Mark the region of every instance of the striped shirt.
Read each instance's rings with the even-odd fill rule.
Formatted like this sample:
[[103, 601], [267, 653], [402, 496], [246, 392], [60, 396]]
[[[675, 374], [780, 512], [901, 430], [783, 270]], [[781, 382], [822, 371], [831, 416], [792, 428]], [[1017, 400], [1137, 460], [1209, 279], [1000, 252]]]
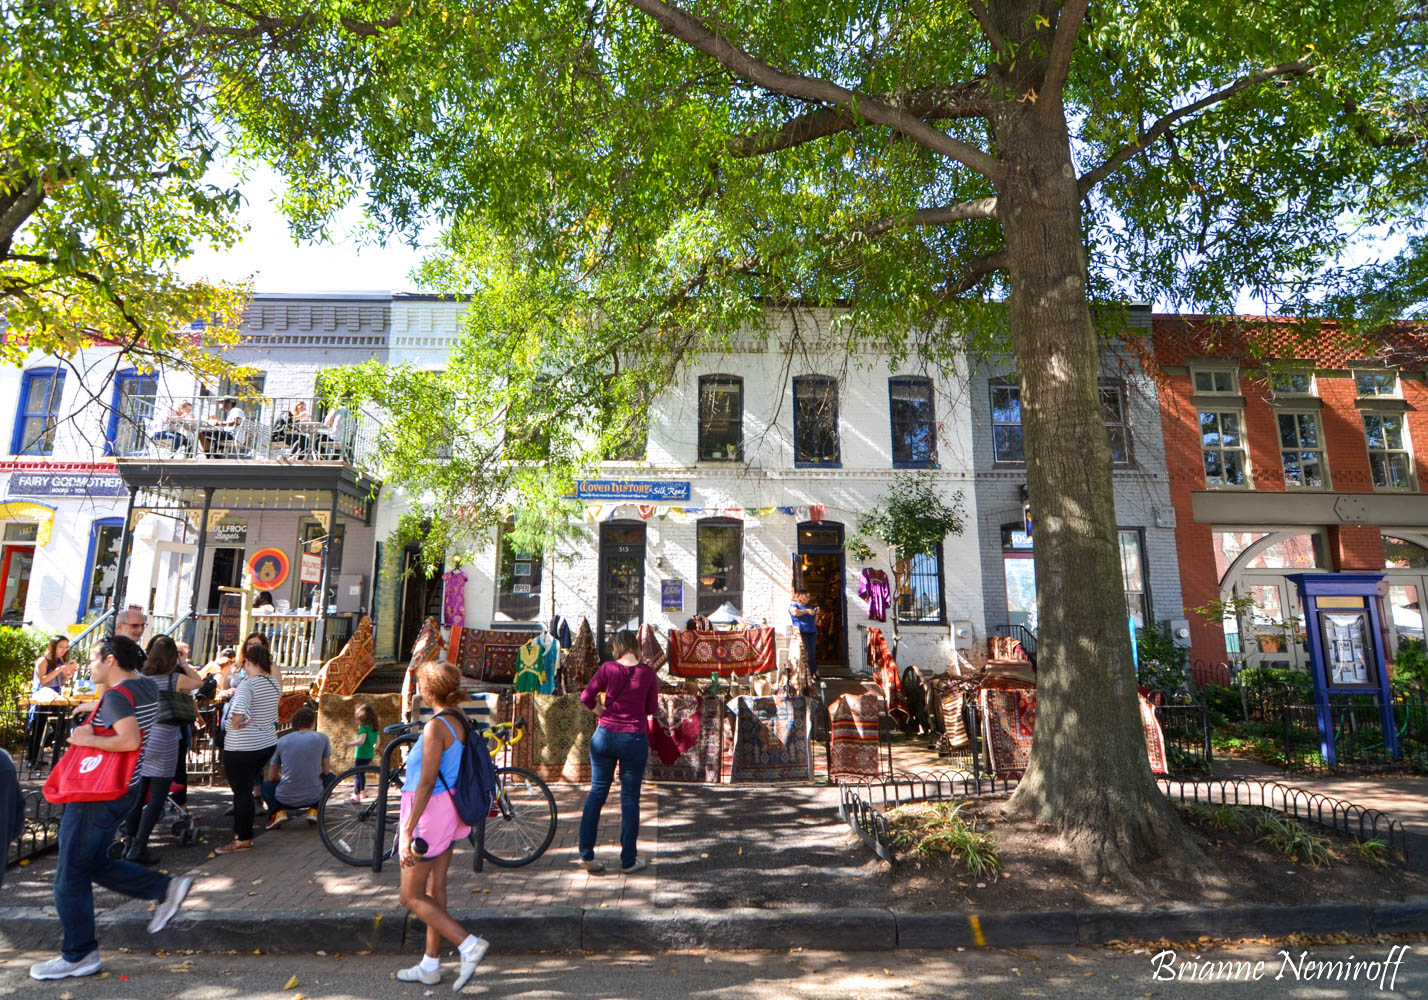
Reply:
[[[123, 718], [134, 717], [141, 732], [141, 745], [139, 761], [130, 784], [131, 789], [137, 785], [143, 773], [144, 760], [149, 748], [149, 734], [156, 724], [158, 709], [158, 688], [153, 680], [144, 675], [123, 681], [113, 689], [106, 692], [90, 722], [96, 725], [112, 728], [114, 723]], [[116, 689], [123, 686], [134, 699], [132, 707], [128, 698]]]
[[[281, 690], [276, 682], [268, 675], [245, 676], [237, 685], [225, 719], [224, 749], [237, 752], [262, 750], [274, 746], [277, 741], [276, 727]], [[231, 721], [238, 715], [246, 716], [247, 724], [240, 730], [231, 729]]]

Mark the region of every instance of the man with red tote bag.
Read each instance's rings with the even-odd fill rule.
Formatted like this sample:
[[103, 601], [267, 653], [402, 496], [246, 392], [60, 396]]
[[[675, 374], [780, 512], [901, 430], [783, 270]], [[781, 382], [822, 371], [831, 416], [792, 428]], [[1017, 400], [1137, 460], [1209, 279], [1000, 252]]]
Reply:
[[[161, 930], [177, 912], [192, 884], [193, 878], [167, 876], [134, 863], [110, 858], [107, 851], [133, 803], [146, 732], [156, 723], [159, 693], [155, 682], [139, 673], [144, 654], [134, 640], [118, 636], [96, 642], [91, 652], [90, 673], [92, 681], [107, 688], [97, 710], [70, 734], [70, 750], [65, 754], [96, 760], [95, 769], [134, 775], [114, 798], [85, 802], [80, 780], [58, 782], [75, 800], [67, 802], [60, 824], [54, 899], [63, 930], [62, 955], [30, 967], [30, 977], [40, 980], [92, 975], [102, 968], [97, 942], [93, 898], [94, 883], [131, 897], [154, 900], [160, 903], [147, 927], [151, 934]], [[137, 749], [139, 760], [129, 758]], [[93, 750], [107, 751], [101, 758]]]

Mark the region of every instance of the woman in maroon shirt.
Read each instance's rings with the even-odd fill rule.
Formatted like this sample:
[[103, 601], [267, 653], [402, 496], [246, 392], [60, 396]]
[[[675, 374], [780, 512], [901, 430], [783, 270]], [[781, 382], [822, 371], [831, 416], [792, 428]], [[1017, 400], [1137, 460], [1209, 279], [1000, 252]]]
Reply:
[[621, 779], [621, 870], [627, 874], [646, 868], [646, 862], [637, 857], [640, 788], [649, 755], [648, 718], [657, 711], [658, 678], [652, 668], [638, 659], [638, 639], [634, 632], [622, 629], [611, 638], [611, 651], [616, 659], [602, 663], [580, 697], [585, 706], [597, 711], [597, 698], [604, 694], [604, 706], [591, 745], [592, 779], [579, 830], [580, 865], [591, 873], [602, 873], [606, 868], [593, 856], [600, 813], [606, 801], [618, 761]]

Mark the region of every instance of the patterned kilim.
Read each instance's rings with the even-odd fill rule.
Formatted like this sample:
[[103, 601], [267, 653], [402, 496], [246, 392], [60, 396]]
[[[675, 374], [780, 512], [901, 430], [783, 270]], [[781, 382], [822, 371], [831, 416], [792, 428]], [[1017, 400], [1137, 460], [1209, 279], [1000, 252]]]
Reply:
[[529, 638], [529, 633], [496, 631], [461, 628], [459, 642], [459, 664], [462, 675], [468, 678], [489, 683], [512, 683], [518, 671], [518, 656], [520, 648]]
[[513, 714], [515, 718], [524, 718], [527, 724], [525, 736], [512, 747], [512, 765], [530, 769], [548, 781], [587, 783], [590, 779], [590, 745], [597, 723], [597, 716], [582, 704], [576, 695], [551, 696], [534, 693], [522, 693], [513, 696]]
[[[348, 696], [328, 694], [319, 698], [318, 731], [328, 735], [332, 748], [334, 769], [339, 773], [352, 765], [354, 749], [341, 745], [357, 736], [356, 709], [360, 704], [370, 704], [377, 714], [379, 739], [377, 753], [373, 762], [380, 767], [381, 751], [392, 738], [381, 734], [382, 727], [400, 721], [399, 713], [401, 709], [399, 694], [363, 694]], [[369, 789], [376, 783], [369, 783]]]
[[[441, 628], [435, 617], [427, 617], [412, 648], [409, 666], [403, 678], [401, 691], [402, 721], [410, 721], [412, 701], [417, 695], [416, 684], [416, 669], [427, 661], [440, 656], [442, 651], [447, 645], [441, 635]], [[451, 657], [450, 662], [454, 662], [457, 643], [453, 641], [450, 645]]]
[[946, 743], [949, 748], [961, 748], [970, 744], [964, 712], [965, 696], [961, 690], [945, 691], [940, 695], [940, 707]]
[[978, 702], [983, 721], [987, 766], [999, 777], [1021, 777], [1029, 763], [1033, 736], [1036, 706], [1036, 694], [1033, 689], [1011, 690], [984, 689], [978, 692]]
[[710, 677], [716, 673], [723, 675], [764, 673], [776, 669], [777, 663], [773, 629], [767, 626], [729, 631], [670, 631], [670, 673], [685, 677]]
[[310, 699], [307, 692], [284, 693], [280, 698], [278, 709], [277, 723], [279, 727], [287, 726], [296, 712], [306, 705]]
[[352, 695], [376, 665], [371, 618], [363, 616], [347, 643], [337, 655], [324, 664], [312, 685], [310, 693], [315, 697], [327, 694]]
[[641, 660], [657, 670], [664, 666], [667, 662], [667, 655], [658, 637], [657, 631], [654, 626], [647, 624], [642, 624], [638, 630], [639, 648], [639, 653]]
[[1138, 696], [1140, 715], [1145, 736], [1149, 761], [1152, 772], [1156, 774], [1168, 773], [1168, 757], [1164, 735], [1155, 713], [1155, 709], [1143, 695]]
[[883, 713], [883, 700], [876, 694], [851, 695], [845, 693], [830, 705], [831, 729], [829, 776], [833, 778], [841, 775], [864, 776], [876, 776], [880, 772], [879, 755], [880, 746], [879, 721]]
[[873, 668], [874, 680], [882, 691], [887, 705], [888, 714], [904, 725], [911, 719], [902, 687], [899, 670], [881, 630], [871, 626], [867, 630], [866, 651], [866, 664]]
[[723, 747], [723, 723], [725, 711], [723, 700], [715, 696], [677, 695], [660, 695], [657, 720], [671, 730], [678, 744], [682, 747], [688, 742], [691, 728], [695, 737], [692, 745], [673, 764], [665, 765], [652, 753], [647, 771], [648, 780], [665, 781], [719, 783]]
[[746, 697], [736, 699], [733, 744], [730, 769], [730, 782], [811, 781], [813, 776], [812, 760], [808, 737], [809, 700], [803, 697]]
[[567, 693], [578, 694], [583, 690], [593, 676], [599, 664], [598, 650], [592, 630], [587, 619], [583, 618], [570, 648], [565, 654], [564, 665], [565, 680]]

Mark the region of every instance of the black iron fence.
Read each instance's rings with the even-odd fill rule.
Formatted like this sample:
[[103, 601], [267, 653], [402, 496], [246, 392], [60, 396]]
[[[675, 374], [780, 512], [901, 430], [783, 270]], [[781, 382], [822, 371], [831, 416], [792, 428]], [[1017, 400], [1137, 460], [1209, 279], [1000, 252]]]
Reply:
[[[1400, 754], [1394, 758], [1384, 728], [1384, 716], [1379, 695], [1331, 695], [1329, 701], [1329, 732], [1321, 732], [1318, 709], [1315, 705], [1293, 704], [1283, 706], [1280, 711], [1281, 739], [1285, 764], [1290, 771], [1321, 773], [1330, 769], [1361, 773], [1395, 770], [1428, 770], [1428, 702], [1420, 690], [1394, 693], [1391, 701], [1394, 736]], [[1335, 764], [1331, 766], [1324, 751], [1326, 743], [1334, 749]]]
[[[1408, 860], [1408, 835], [1401, 821], [1381, 811], [1281, 783], [1256, 780], [1214, 780], [1184, 777], [1165, 777], [1157, 780], [1163, 792], [1174, 801], [1255, 806], [1272, 810], [1360, 841], [1379, 840], [1398, 858]], [[1009, 794], [1017, 783], [959, 772], [934, 771], [839, 782], [839, 815], [877, 856], [892, 864], [897, 858], [887, 814], [896, 807], [922, 802], [988, 799]]]
[[1161, 704], [1155, 709], [1166, 743], [1169, 774], [1210, 774], [1213, 762], [1210, 717], [1207, 706], [1203, 703]]
[[9, 845], [5, 860], [6, 867], [35, 856], [57, 845], [60, 819], [65, 806], [52, 804], [45, 799], [38, 789], [24, 791], [24, 821], [20, 838]]

